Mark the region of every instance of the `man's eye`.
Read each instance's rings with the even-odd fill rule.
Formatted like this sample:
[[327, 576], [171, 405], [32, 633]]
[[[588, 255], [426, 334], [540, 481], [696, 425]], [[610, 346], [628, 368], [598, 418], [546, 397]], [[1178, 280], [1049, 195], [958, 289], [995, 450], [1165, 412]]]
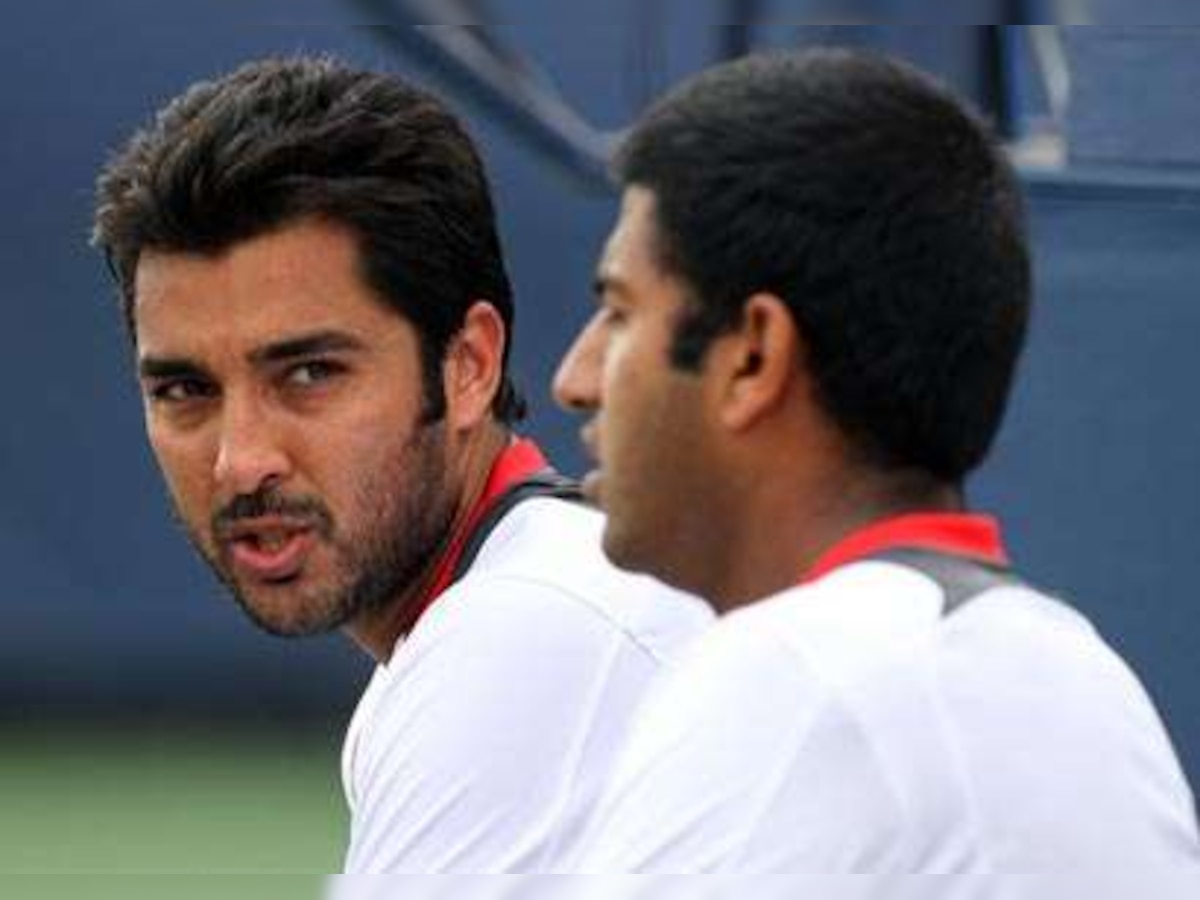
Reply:
[[154, 384], [149, 390], [149, 394], [152, 400], [167, 403], [179, 403], [210, 396], [215, 392], [212, 385], [197, 379], [175, 379]]
[[326, 381], [341, 372], [343, 367], [336, 363], [325, 360], [312, 360], [293, 366], [287, 371], [286, 378], [289, 383], [300, 386], [309, 386]]

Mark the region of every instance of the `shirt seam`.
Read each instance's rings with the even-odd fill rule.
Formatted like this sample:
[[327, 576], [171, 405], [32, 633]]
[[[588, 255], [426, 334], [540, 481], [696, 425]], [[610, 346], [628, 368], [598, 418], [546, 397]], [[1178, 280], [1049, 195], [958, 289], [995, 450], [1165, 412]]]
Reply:
[[[666, 662], [664, 654], [650, 645], [627, 624], [623, 623], [605, 610], [596, 606], [587, 595], [556, 581], [550, 581], [533, 576], [508, 573], [486, 573], [480, 572], [469, 578], [472, 588], [482, 583], [503, 583], [524, 585], [538, 588], [552, 593], [562, 600], [569, 600], [571, 608], [581, 608], [591, 617], [600, 621], [610, 629], [620, 634], [631, 644], [658, 665]], [[468, 578], [464, 578], [457, 585], [464, 587], [468, 586]]]
[[[807, 662], [803, 654], [798, 654], [803, 670], [808, 676], [807, 680], [789, 668], [789, 676], [798, 684], [814, 683], [820, 687], [822, 696], [805, 728], [805, 734], [799, 741], [788, 758], [788, 765], [782, 765], [770, 791], [763, 792], [758, 811], [751, 816], [737, 843], [737, 860], [744, 861], [751, 843], [751, 839], [761, 826], [771, 801], [775, 795], [778, 784], [791, 769], [791, 764], [808, 742], [812, 731], [812, 724], [816, 722], [819, 716], [831, 710], [839, 710], [853, 724], [883, 781], [897, 809], [908, 819], [908, 811], [889, 771], [881, 762], [881, 754], [861, 720], [844, 700], [840, 692], [827, 680], [819, 675]], [[767, 635], [766, 639], [778, 649], [790, 655], [792, 648], [774, 635]]]
[[[888, 767], [884, 763], [886, 757], [861, 718], [844, 698], [842, 690], [822, 676], [809, 664], [804, 653], [800, 652], [774, 634], [766, 634], [764, 640], [785, 654], [797, 658], [807, 679], [793, 669], [789, 669], [789, 677], [803, 686], [807, 681], [818, 685], [823, 695], [809, 720], [808, 733], [798, 742], [788, 761], [793, 761], [807, 743], [811, 734], [811, 725], [823, 714], [830, 711], [839, 711], [853, 724], [902, 817], [901, 828], [907, 831], [912, 812]], [[944, 726], [939, 729], [952, 749], [958, 780], [968, 799], [975, 846], [983, 850], [979, 829], [980, 818], [977, 799], [964, 772], [963, 755], [958, 740], [951, 740]], [[752, 816], [737, 843], [737, 859], [744, 860], [752, 838], [760, 826], [775, 792], [777, 782], [771, 791], [765, 791], [757, 812]], [[942, 694], [940, 690], [935, 693], [940, 722], [946, 722]], [[984, 875], [995, 872], [989, 851], [985, 856], [987, 866]], [[783, 778], [789, 770], [790, 766], [782, 766], [776, 782]]]

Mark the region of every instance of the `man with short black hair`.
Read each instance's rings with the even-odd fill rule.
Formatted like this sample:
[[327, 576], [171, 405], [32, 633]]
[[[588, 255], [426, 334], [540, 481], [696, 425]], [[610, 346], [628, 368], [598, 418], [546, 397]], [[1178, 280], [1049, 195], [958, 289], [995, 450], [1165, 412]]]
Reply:
[[523, 407], [507, 373], [514, 310], [483, 166], [461, 125], [434, 97], [397, 79], [327, 59], [261, 61], [187, 90], [123, 148], [100, 177], [95, 236], [117, 278], [136, 353], [149, 439], [190, 539], [255, 623], [278, 635], [307, 635], [342, 629], [380, 663], [352, 721], [344, 752], [344, 781], [352, 816], [347, 872], [536, 871], [551, 864], [594, 797], [650, 676], [708, 616], [696, 601], [608, 566], [599, 548], [600, 514], [573, 501], [574, 487], [552, 471], [535, 444], [512, 434]]
[[[583, 871], [977, 873], [1073, 871], [1118, 863], [1134, 874], [1116, 896], [1186, 897], [1200, 859], [1193, 800], [1163, 727], [1137, 679], [1077, 611], [1025, 583], [1011, 567], [997, 521], [967, 510], [963, 482], [986, 456], [1001, 421], [1029, 315], [1030, 271], [1018, 180], [992, 136], [951, 94], [908, 66], [871, 55], [825, 49], [789, 56], [749, 58], [704, 72], [658, 101], [632, 128], [617, 159], [624, 203], [597, 270], [598, 309], [564, 359], [554, 385], [561, 404], [592, 415], [583, 433], [599, 464], [584, 484], [608, 512], [603, 544], [612, 561], [705, 596], [723, 616], [664, 677], [646, 704], [576, 863]], [[997, 889], [987, 880], [930, 887], [927, 895]]]

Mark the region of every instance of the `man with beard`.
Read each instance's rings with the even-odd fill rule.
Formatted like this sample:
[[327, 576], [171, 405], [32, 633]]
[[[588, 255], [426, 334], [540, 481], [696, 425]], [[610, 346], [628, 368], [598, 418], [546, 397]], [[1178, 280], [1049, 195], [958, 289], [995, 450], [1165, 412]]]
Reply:
[[[920, 896], [1196, 897], [1199, 854], [1193, 799], [1157, 713], [1132, 672], [1074, 609], [1025, 583], [1009, 564], [998, 522], [967, 509], [963, 481], [985, 457], [1004, 411], [1029, 309], [1030, 272], [1018, 181], [992, 136], [951, 94], [908, 66], [874, 56], [828, 50], [741, 60], [703, 73], [664, 97], [634, 125], [618, 157], [623, 209], [597, 268], [598, 309], [561, 365], [555, 389], [563, 405], [593, 414], [584, 432], [600, 463], [586, 484], [608, 513], [603, 545], [611, 560], [703, 595], [724, 617], [685, 651], [644, 704], [577, 864], [584, 871], [688, 872], [975, 873], [981, 879], [925, 881]], [[1104, 871], [1087, 891], [1054, 880], [1001, 883], [995, 873]], [[891, 879], [860, 884], [854, 896], [897, 896]]]
[[132, 138], [99, 177], [95, 236], [117, 278], [136, 353], [149, 439], [189, 538], [253, 620], [269, 632], [292, 637], [342, 629], [380, 664], [351, 724], [344, 752], [344, 782], [352, 817], [346, 871], [532, 871], [548, 866], [596, 792], [633, 708], [662, 662], [708, 615], [694, 600], [610, 568], [599, 549], [600, 516], [572, 499], [572, 486], [554, 474], [533, 442], [512, 435], [523, 406], [506, 372], [513, 312], [487, 181], [469, 137], [436, 99], [392, 77], [353, 69], [329, 59], [264, 60], [189, 89]]

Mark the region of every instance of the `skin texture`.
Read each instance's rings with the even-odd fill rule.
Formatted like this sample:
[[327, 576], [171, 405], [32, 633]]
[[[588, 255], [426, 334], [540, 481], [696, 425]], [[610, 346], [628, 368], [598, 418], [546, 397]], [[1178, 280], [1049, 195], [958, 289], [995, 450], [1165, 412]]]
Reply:
[[625, 191], [621, 213], [603, 252], [597, 275], [598, 310], [587, 322], [562, 360], [554, 382], [555, 399], [567, 409], [590, 415], [582, 438], [599, 465], [584, 483], [608, 514], [603, 547], [613, 562], [624, 568], [646, 572], [707, 599], [721, 613], [794, 585], [826, 548], [870, 521], [912, 509], [957, 509], [962, 503], [956, 490], [905, 471], [882, 471], [865, 464], [821, 407], [805, 364], [805, 339], [782, 299], [770, 293], [754, 293], [743, 301], [741, 321], [712, 341], [697, 373], [673, 367], [669, 352], [676, 324], [687, 309], [689, 285], [660, 262], [654, 193], [634, 184]]
[[349, 231], [327, 222], [303, 221], [243, 242], [216, 256], [146, 251], [138, 263], [135, 307], [136, 333], [148, 437], [166, 480], [178, 516], [193, 543], [256, 623], [277, 635], [304, 635], [343, 627], [379, 660], [390, 655], [406, 605], [418, 594], [450, 533], [467, 512], [506, 436], [487, 411], [498, 381], [505, 332], [494, 309], [484, 302], [473, 306], [442, 367], [448, 414], [434, 423], [424, 416], [418, 336], [409, 322], [378, 299], [360, 278], [357, 245]]

